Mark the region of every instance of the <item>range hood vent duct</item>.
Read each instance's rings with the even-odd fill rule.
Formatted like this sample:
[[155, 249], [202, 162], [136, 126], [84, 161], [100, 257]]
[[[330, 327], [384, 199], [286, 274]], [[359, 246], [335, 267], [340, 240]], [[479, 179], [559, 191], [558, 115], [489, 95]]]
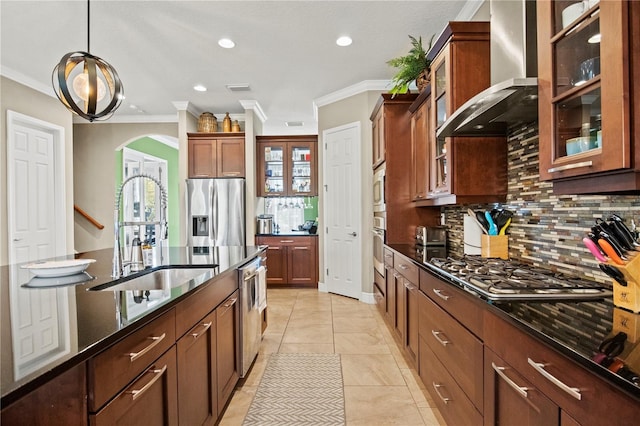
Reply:
[[538, 114], [537, 61], [536, 24], [536, 6], [534, 0], [491, 0], [491, 82], [492, 86], [472, 98], [459, 108], [444, 123], [437, 132], [438, 137], [459, 136], [506, 136], [509, 126], [518, 123], [527, 123], [537, 120]]

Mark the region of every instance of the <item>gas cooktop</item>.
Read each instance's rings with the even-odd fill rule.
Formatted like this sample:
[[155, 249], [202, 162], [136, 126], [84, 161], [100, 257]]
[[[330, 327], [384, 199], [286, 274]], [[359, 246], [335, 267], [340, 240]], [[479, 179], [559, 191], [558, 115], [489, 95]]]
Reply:
[[538, 299], [598, 299], [611, 296], [612, 292], [604, 286], [597, 283], [574, 277], [564, 275], [513, 260], [506, 260], [491, 258], [484, 258], [477, 256], [467, 256], [460, 258], [440, 258], [434, 257], [429, 260], [430, 264], [438, 268], [440, 272], [456, 282], [492, 300], [519, 299], [533, 300]]

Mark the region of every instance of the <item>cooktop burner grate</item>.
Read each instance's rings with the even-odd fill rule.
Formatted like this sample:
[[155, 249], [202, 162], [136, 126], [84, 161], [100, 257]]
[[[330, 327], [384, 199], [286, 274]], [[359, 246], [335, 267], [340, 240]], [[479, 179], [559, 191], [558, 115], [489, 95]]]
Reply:
[[466, 256], [462, 258], [431, 258], [430, 263], [446, 275], [464, 286], [481, 294], [490, 299], [570, 299], [603, 298], [611, 295], [611, 291], [598, 283], [567, 276], [513, 260], [489, 259], [472, 256]]

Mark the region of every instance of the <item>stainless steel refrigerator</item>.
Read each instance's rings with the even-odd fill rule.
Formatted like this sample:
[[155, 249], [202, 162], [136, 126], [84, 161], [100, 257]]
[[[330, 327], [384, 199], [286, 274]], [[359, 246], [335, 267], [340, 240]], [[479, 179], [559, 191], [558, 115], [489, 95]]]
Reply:
[[224, 246], [245, 246], [245, 180], [241, 178], [220, 178], [218, 179], [186, 179], [187, 189], [186, 193], [187, 209], [187, 245], [191, 247]]

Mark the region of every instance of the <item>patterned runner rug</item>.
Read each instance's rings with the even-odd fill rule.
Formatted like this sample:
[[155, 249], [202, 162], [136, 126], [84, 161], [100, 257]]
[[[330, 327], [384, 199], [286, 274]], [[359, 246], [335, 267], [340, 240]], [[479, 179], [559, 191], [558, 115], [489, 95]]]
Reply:
[[345, 424], [344, 399], [340, 354], [318, 354], [274, 353], [270, 357], [243, 426], [256, 426], [313, 425], [324, 426]]

